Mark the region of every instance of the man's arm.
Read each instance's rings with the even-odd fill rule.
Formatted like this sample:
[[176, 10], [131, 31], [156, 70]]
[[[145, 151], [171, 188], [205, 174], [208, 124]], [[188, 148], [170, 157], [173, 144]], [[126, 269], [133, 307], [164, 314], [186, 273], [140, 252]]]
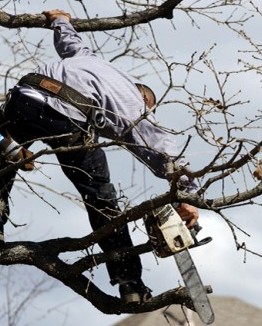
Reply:
[[[157, 124], [154, 115], [150, 114], [147, 118], [143, 119], [138, 123], [132, 126], [131, 122], [126, 122], [127, 127], [120, 130], [118, 137], [130, 145], [125, 146], [158, 177], [166, 179], [168, 178], [169, 168], [169, 163], [173, 162], [180, 166], [186, 166], [188, 162], [183, 157], [179, 157], [180, 151], [177, 146], [174, 137], [168, 132], [159, 126]], [[196, 185], [193, 181], [185, 177], [181, 178], [181, 186], [189, 191], [196, 189]], [[107, 137], [103, 130], [101, 130], [101, 135]], [[129, 121], [133, 120], [130, 115]], [[126, 117], [129, 112], [125, 112]]]
[[[179, 154], [173, 138], [170, 134], [146, 119], [144, 119], [136, 125], [132, 126], [129, 125], [126, 129], [116, 130], [115, 136], [125, 142], [125, 147], [139, 160], [144, 164], [158, 177], [168, 179], [168, 164], [174, 162], [178, 165], [186, 166], [187, 162], [184, 158], [176, 158]], [[195, 224], [199, 217], [199, 213], [197, 208], [186, 203], [182, 203], [177, 210], [183, 221], [185, 221], [188, 228], [192, 228]], [[180, 184], [186, 191], [190, 192], [194, 191], [197, 187], [193, 179], [191, 181], [188, 177], [184, 176], [180, 180]], [[108, 137], [114, 139], [113, 133], [109, 132], [105, 132], [107, 128], [101, 130], [101, 134], [105, 137]]]
[[70, 23], [71, 15], [67, 13], [62, 10], [57, 9], [55, 10], [47, 11], [43, 12], [49, 22], [51, 27], [54, 29], [54, 45], [56, 50], [58, 54], [62, 59], [75, 56], [88, 55], [93, 55], [92, 51], [84, 44], [81, 38]]

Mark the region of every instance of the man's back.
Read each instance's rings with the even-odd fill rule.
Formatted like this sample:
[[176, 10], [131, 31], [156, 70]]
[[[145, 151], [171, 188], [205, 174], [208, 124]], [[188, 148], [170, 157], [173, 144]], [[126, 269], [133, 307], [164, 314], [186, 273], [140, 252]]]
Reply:
[[[95, 55], [87, 48], [70, 23], [63, 20], [58, 19], [52, 24], [55, 32], [54, 44], [58, 54], [62, 59], [61, 61], [52, 63], [40, 68], [37, 72], [61, 81], [74, 88], [87, 97], [92, 99], [98, 107], [105, 109], [107, 117], [116, 125], [123, 127], [130, 124], [123, 121], [119, 123], [119, 118], [124, 116], [134, 120], [138, 118], [143, 111], [145, 106], [142, 97], [135, 84], [136, 80], [127, 74], [119, 70], [110, 63], [101, 59]], [[66, 115], [80, 119], [84, 121], [84, 116], [71, 108], [67, 113], [68, 108], [65, 108], [65, 104], [51, 98], [47, 102], [54, 108]]]

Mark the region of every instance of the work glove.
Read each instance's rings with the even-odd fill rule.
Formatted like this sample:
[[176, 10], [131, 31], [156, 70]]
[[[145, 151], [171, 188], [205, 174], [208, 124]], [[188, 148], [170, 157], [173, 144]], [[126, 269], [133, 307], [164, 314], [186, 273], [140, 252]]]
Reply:
[[[32, 157], [33, 153], [27, 149], [21, 146], [10, 137], [6, 138], [4, 138], [0, 143], [0, 148], [6, 162], [17, 162], [22, 161], [28, 158]], [[32, 171], [34, 168], [34, 162], [30, 161], [18, 167], [24, 171]]]
[[[23, 161], [25, 159], [32, 157], [33, 154], [34, 153], [23, 147], [21, 147], [18, 152], [16, 156], [11, 159], [11, 161], [16, 162]], [[34, 161], [32, 160], [20, 166], [19, 168], [24, 171], [30, 171], [34, 170]]]

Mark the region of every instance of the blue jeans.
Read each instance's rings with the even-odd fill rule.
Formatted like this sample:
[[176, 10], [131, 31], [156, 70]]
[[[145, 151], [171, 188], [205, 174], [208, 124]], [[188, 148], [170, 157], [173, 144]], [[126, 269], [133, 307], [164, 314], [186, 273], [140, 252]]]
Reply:
[[[59, 162], [64, 173], [74, 185], [82, 197], [89, 215], [90, 223], [93, 229], [96, 230], [108, 223], [113, 216], [119, 214], [119, 210], [114, 186], [110, 181], [110, 175], [106, 157], [104, 151], [100, 148], [93, 150], [81, 149], [77, 151], [65, 152], [56, 154]], [[47, 137], [43, 142], [47, 144], [53, 149], [65, 144], [69, 139], [65, 137], [55, 141], [52, 137], [69, 133], [79, 132], [79, 128], [86, 128], [86, 123], [78, 121], [73, 121], [53, 109], [46, 103], [22, 94], [17, 87], [11, 91], [11, 97], [5, 108], [5, 116], [9, 122], [8, 129], [9, 133], [17, 142], [22, 144], [29, 141], [30, 145], [37, 138]], [[116, 284], [120, 279], [126, 281], [140, 279], [142, 267], [139, 255], [138, 256], [126, 257], [118, 261], [111, 261], [106, 264], [112, 284]], [[127, 226], [124, 226], [117, 232], [98, 243], [104, 252], [114, 249], [126, 247], [131, 247], [132, 243]], [[74, 140], [74, 145], [80, 145], [84, 143], [80, 136], [77, 140]]]

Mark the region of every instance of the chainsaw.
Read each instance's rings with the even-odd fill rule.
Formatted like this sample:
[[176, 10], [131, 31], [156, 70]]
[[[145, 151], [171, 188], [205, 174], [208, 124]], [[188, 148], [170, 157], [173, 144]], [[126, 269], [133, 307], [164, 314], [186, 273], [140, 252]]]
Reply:
[[192, 230], [188, 229], [175, 209], [170, 203], [164, 206], [153, 210], [152, 213], [144, 217], [145, 226], [152, 246], [157, 256], [162, 258], [171, 256], [173, 255], [181, 275], [190, 295], [196, 312], [203, 323], [210, 324], [214, 322], [214, 313], [202, 282], [188, 249], [206, 244], [212, 240], [212, 238], [208, 237], [200, 241], [197, 240], [196, 236], [201, 229], [200, 225], [197, 223]]

